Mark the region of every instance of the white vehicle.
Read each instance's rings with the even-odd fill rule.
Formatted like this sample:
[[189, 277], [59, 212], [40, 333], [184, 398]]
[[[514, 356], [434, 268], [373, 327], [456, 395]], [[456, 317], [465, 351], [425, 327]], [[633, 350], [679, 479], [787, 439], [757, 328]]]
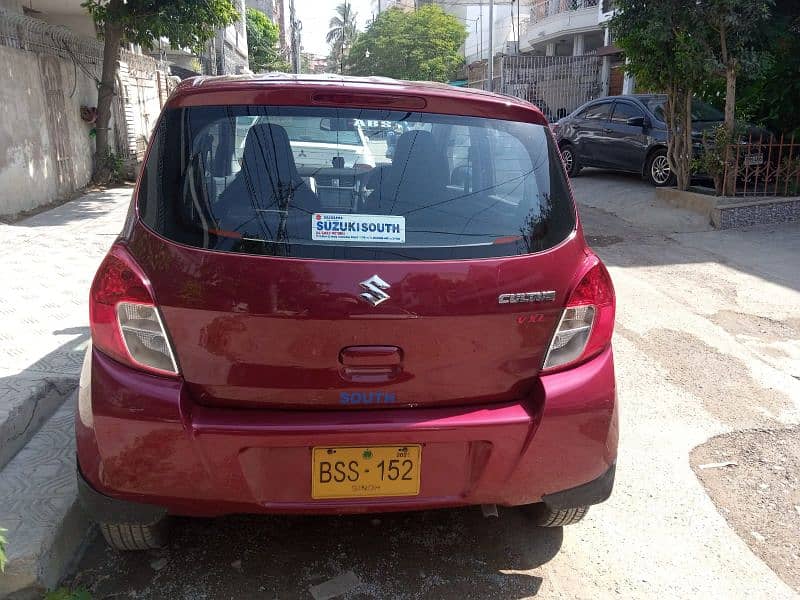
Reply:
[[363, 197], [365, 180], [377, 164], [369, 144], [369, 139], [364, 132], [364, 123], [354, 119], [325, 118], [317, 119], [299, 119], [293, 116], [273, 115], [268, 118], [257, 116], [236, 117], [237, 159], [241, 157], [247, 132], [257, 124], [270, 124], [282, 126], [287, 133], [298, 172], [309, 187], [320, 199], [322, 208], [326, 210], [356, 209]]
[[[326, 118], [320, 119], [318, 127], [297, 127], [298, 119], [290, 117], [273, 116], [266, 120], [261, 117], [237, 117], [237, 135], [238, 145], [243, 147], [244, 139], [249, 128], [257, 123], [270, 123], [282, 126], [287, 132], [297, 168], [305, 175], [309, 174], [314, 170], [334, 167], [361, 170], [365, 171], [375, 167], [376, 163], [373, 153], [369, 146], [369, 138], [365, 135], [363, 124], [358, 121]], [[334, 153], [333, 161], [340, 157], [345, 161], [340, 164], [333, 164], [331, 157]]]
[[[369, 139], [364, 133], [362, 125], [352, 120], [324, 118], [319, 120], [319, 127], [298, 128], [298, 119], [292, 118], [271, 117], [270, 122], [284, 127], [287, 132], [298, 169], [302, 174], [310, 174], [309, 169], [315, 169], [332, 167], [362, 170], [368, 170], [375, 167], [375, 159], [368, 143]], [[339, 158], [343, 158], [343, 163], [333, 164]]]

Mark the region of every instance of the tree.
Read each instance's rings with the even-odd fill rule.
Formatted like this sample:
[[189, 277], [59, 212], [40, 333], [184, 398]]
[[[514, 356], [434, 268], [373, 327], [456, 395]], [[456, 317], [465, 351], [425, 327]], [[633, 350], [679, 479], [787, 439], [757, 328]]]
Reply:
[[624, 50], [627, 61], [626, 69], [636, 77], [637, 84], [645, 89], [667, 93], [666, 118], [669, 130], [667, 155], [678, 189], [686, 190], [690, 182], [692, 151], [692, 131], [691, 104], [693, 92], [701, 86], [709, 74], [708, 50], [702, 35], [701, 13], [696, 0], [616, 0], [617, 11], [610, 22], [614, 43]]
[[[735, 109], [737, 78], [741, 71], [752, 71], [757, 68], [759, 60], [755, 47], [762, 23], [768, 19], [773, 2], [769, 0], [702, 0], [698, 5], [702, 18], [701, 22], [708, 28], [708, 41], [712, 72], [725, 78], [726, 86], [724, 112], [724, 127], [727, 139], [734, 140], [736, 121]], [[735, 174], [733, 170], [722, 183], [722, 193], [728, 195], [735, 194]]]
[[203, 50], [205, 43], [213, 37], [218, 29], [233, 23], [239, 16], [239, 12], [230, 0], [85, 0], [82, 4], [90, 13], [101, 32], [104, 42], [102, 74], [98, 90], [95, 165], [94, 182], [106, 183], [110, 177], [109, 125], [120, 51], [123, 42], [137, 44], [147, 49], [152, 49], [155, 39], [168, 38], [174, 48], [189, 48], [199, 53]]
[[[800, 8], [795, 0], [775, 0], [770, 18], [762, 22], [759, 34], [755, 36], [753, 53], [747, 55], [757, 68], [742, 69], [738, 74], [736, 84], [736, 118], [761, 125], [772, 131], [800, 134], [800, 113], [796, 109], [797, 100], [800, 96], [800, 78], [796, 77], [800, 70]], [[724, 76], [711, 79], [702, 91], [702, 99], [724, 110], [726, 86]]]
[[346, 0], [336, 7], [336, 15], [329, 22], [329, 30], [326, 36], [326, 42], [331, 45], [331, 58], [339, 56], [339, 70], [343, 74], [348, 49], [352, 47], [355, 40], [358, 34], [356, 19], [357, 13], [352, 10], [352, 5]]
[[745, 74], [740, 86], [737, 79], [737, 110], [745, 115], [747, 119], [758, 123], [776, 132], [780, 131], [790, 135], [793, 133], [800, 138], [800, 113], [797, 109], [797, 100], [800, 96], [800, 79], [797, 75], [800, 71], [800, 11], [795, 0], [777, 0], [772, 16], [763, 26], [764, 32], [760, 39], [760, 51], [765, 58], [761, 63], [762, 68]]
[[280, 34], [279, 26], [273, 22], [262, 12], [253, 8], [246, 8], [248, 50], [250, 69], [256, 73], [272, 71], [290, 71], [289, 63], [282, 59], [277, 47]]
[[357, 75], [381, 75], [398, 79], [448, 81], [463, 63], [463, 56], [459, 51], [467, 36], [466, 26], [458, 19], [446, 13], [438, 5], [426, 5], [413, 12], [407, 12], [394, 8], [382, 12], [356, 41], [350, 54], [350, 71]]
[[709, 28], [709, 49], [714, 71], [726, 79], [725, 107], [725, 128], [729, 136], [733, 136], [735, 125], [736, 84], [738, 75], [743, 69], [752, 70], [758, 63], [758, 54], [755, 47], [761, 32], [761, 25], [769, 18], [773, 0], [702, 0], [699, 4], [702, 18], [701, 22]]

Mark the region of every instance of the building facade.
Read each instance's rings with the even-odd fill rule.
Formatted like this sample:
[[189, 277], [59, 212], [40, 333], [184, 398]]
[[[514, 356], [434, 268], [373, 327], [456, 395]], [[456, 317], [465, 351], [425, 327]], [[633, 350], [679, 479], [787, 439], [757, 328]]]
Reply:
[[417, 6], [417, 5], [422, 3], [422, 0], [372, 0], [372, 10], [374, 15], [376, 16], [382, 12], [391, 8], [399, 8], [405, 10], [414, 10]]
[[253, 8], [262, 12], [272, 21], [276, 21], [275, 14], [275, 0], [246, 0], [246, 8]]
[[[79, 0], [0, 0], [0, 104], [7, 113], [0, 126], [0, 148], [6, 149], [7, 161], [0, 161], [0, 215], [13, 215], [68, 197], [90, 181], [93, 172], [96, 128], [97, 84], [101, 76], [103, 61], [103, 43], [98, 37], [94, 22]], [[185, 73], [236, 73], [247, 69], [247, 48], [243, 1], [242, 20], [219, 33], [208, 45], [208, 55], [196, 56], [184, 51], [174, 54], [175, 61], [158, 51], [149, 57], [133, 46], [121, 49], [110, 122], [112, 151], [119, 158], [129, 173], [136, 170], [158, 116], [177, 79], [170, 75], [171, 68], [183, 69]], [[178, 61], [186, 61], [187, 67], [178, 67]]]

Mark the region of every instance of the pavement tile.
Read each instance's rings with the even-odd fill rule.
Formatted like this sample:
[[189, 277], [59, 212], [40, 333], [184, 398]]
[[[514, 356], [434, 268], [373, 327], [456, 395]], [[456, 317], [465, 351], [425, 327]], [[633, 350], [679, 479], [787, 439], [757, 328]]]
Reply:
[[0, 305], [0, 524], [9, 530], [8, 566], [0, 582], [0, 598], [16, 590], [29, 588], [39, 590], [55, 584], [87, 534], [88, 522], [77, 506], [72, 415], [74, 400], [63, 402], [76, 387], [89, 336], [88, 319], [88, 291], [96, 269], [122, 227], [130, 199], [131, 187], [89, 193], [78, 199], [10, 225], [0, 223], [0, 281], [4, 282]]

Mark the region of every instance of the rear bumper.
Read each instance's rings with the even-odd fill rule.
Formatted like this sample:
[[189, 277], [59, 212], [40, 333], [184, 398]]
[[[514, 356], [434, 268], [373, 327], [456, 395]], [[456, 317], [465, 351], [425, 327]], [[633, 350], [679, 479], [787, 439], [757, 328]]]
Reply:
[[[90, 349], [82, 375], [76, 426], [81, 495], [97, 520], [108, 521], [120, 500], [128, 519], [135, 519], [138, 504], [146, 521], [156, 513], [203, 516], [237, 513], [347, 513], [410, 510], [474, 504], [519, 505], [542, 501], [557, 507], [601, 502], [610, 494], [618, 439], [613, 359], [610, 349], [586, 364], [566, 372], [543, 376], [531, 399], [514, 403], [463, 407], [336, 411], [290, 411], [211, 408], [194, 404], [182, 382], [138, 373]], [[423, 444], [420, 495], [414, 497], [377, 499], [315, 500], [311, 498], [311, 446]]]

